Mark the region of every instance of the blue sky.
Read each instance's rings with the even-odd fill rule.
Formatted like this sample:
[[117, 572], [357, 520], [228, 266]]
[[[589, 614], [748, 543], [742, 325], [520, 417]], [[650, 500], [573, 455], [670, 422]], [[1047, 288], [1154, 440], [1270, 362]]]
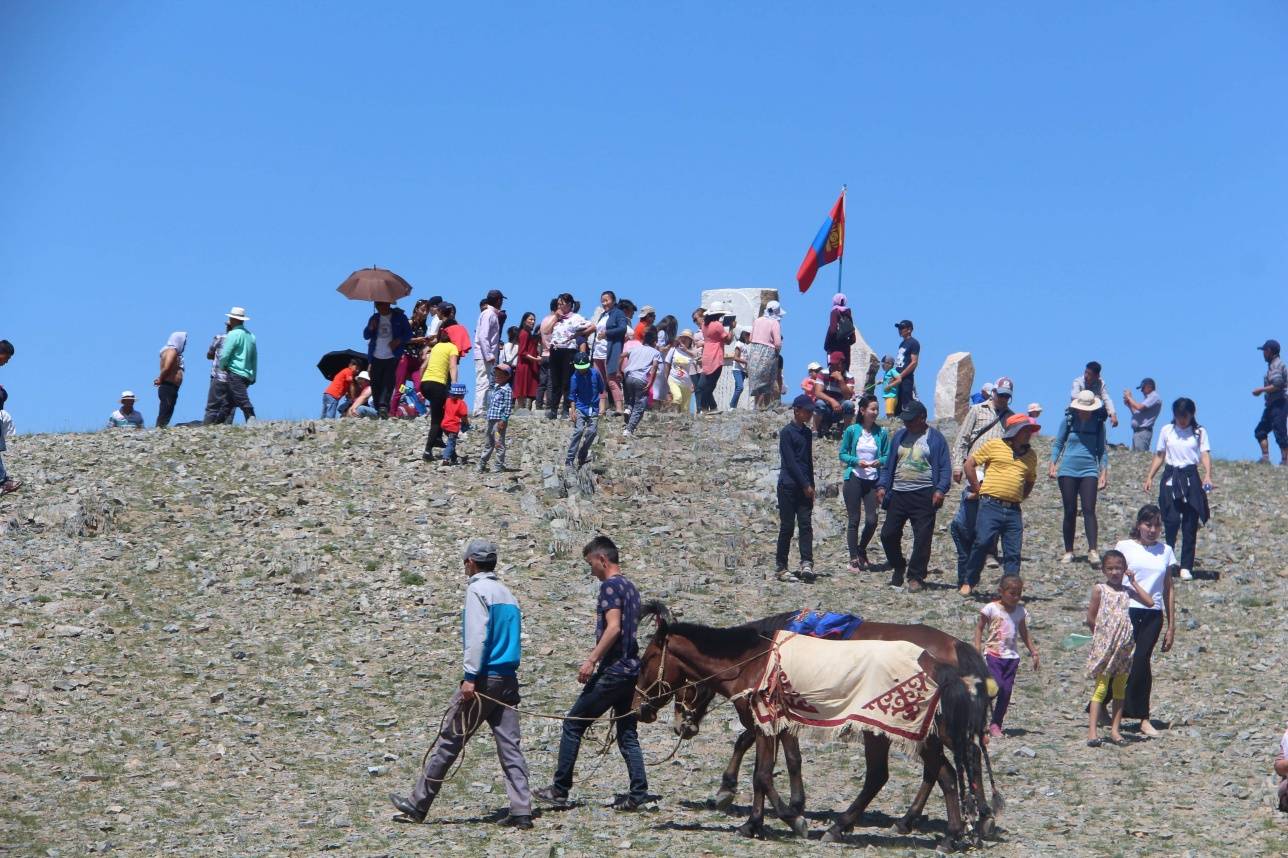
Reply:
[[895, 347], [894, 320], [912, 317], [924, 347], [923, 395], [947, 352], [971, 350], [982, 378], [1011, 374], [1020, 400], [1060, 406], [1085, 361], [1099, 359], [1116, 393], [1152, 374], [1164, 398], [1191, 395], [1221, 457], [1251, 457], [1263, 363], [1254, 347], [1269, 335], [1288, 340], [1288, 4], [1107, 3], [1090, 8], [1009, 4], [810, 4], [808, 17], [781, 4], [606, 4], [74, 3], [7, 3], [0, 32], [0, 116], [0, 332], [19, 352], [0, 374], [21, 432], [94, 429], [126, 386], [139, 390], [150, 422], [157, 352], [172, 329], [190, 331], [189, 375], [175, 419], [197, 418], [205, 401], [204, 348], [232, 304], [247, 306], [261, 349], [261, 380], [252, 390], [261, 417], [314, 417], [324, 382], [313, 367], [321, 351], [357, 345], [367, 310], [333, 291], [351, 270], [374, 263], [397, 270], [423, 295], [439, 293], [470, 309], [488, 288], [503, 288], [515, 315], [566, 289], [589, 301], [604, 288], [685, 316], [704, 287], [776, 287], [784, 292], [789, 378], [818, 354], [836, 268], [824, 269], [810, 294], [796, 295], [793, 274], [842, 183], [850, 184], [845, 285], [863, 335], [881, 352]]

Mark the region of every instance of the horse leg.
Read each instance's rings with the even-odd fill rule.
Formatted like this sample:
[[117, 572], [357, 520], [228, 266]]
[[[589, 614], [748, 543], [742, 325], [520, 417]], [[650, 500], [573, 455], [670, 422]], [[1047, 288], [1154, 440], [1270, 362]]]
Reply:
[[[765, 793], [779, 819], [789, 825], [798, 836], [808, 837], [808, 824], [796, 807], [785, 803], [778, 792], [771, 773], [770, 779], [764, 786]], [[793, 789], [799, 774], [799, 744], [796, 738], [785, 732], [779, 735], [778, 740], [783, 747], [785, 759], [791, 761], [791, 749], [795, 748], [796, 756], [795, 761], [797, 776], [793, 778]], [[803, 805], [803, 793], [799, 798]]]
[[965, 830], [957, 787], [957, 778], [955, 769], [943, 754], [941, 746], [939, 753], [938, 781], [945, 797], [947, 813], [948, 832], [943, 840], [937, 845], [937, 849], [944, 851], [952, 851], [964, 834]]
[[865, 756], [865, 780], [860, 794], [848, 808], [836, 819], [823, 836], [822, 842], [839, 842], [843, 836], [855, 823], [888, 780], [888, 762], [890, 739], [882, 734], [863, 733]]
[[802, 774], [802, 758], [798, 737], [786, 735], [783, 738], [784, 760], [789, 773], [791, 797], [790, 807], [795, 815], [804, 815], [805, 795]]
[[744, 730], [735, 741], [733, 754], [725, 770], [722, 775], [720, 787], [713, 799], [714, 807], [722, 811], [727, 811], [736, 798], [738, 779], [742, 763], [746, 753], [754, 745], [756, 738], [754, 729], [749, 728]]
[[768, 788], [772, 789], [773, 770], [777, 753], [777, 737], [766, 736], [757, 729], [755, 737], [756, 751], [752, 806], [749, 817], [745, 823], [737, 829], [737, 833], [745, 837], [756, 838], [763, 836], [764, 814], [764, 804]]
[[981, 839], [991, 836], [996, 828], [996, 822], [991, 805], [989, 801], [983, 785], [983, 777], [984, 769], [982, 755], [982, 750], [977, 744], [972, 746], [970, 753], [975, 757], [974, 769], [978, 775], [977, 780], [972, 789], [976, 805], [978, 817], [978, 832]]
[[[904, 816], [895, 823], [894, 828], [899, 834], [906, 835], [912, 831], [917, 819], [923, 811], [926, 803], [938, 779], [938, 774], [942, 759], [942, 751], [932, 752], [928, 746], [923, 746], [920, 754], [923, 764], [923, 780], [910, 806]], [[927, 745], [933, 744], [933, 738], [927, 738]]]

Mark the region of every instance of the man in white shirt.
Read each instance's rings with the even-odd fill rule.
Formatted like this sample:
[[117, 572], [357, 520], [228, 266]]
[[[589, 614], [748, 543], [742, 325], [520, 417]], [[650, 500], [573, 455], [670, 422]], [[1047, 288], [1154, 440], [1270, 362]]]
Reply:
[[501, 343], [501, 323], [500, 312], [505, 296], [498, 290], [494, 289], [487, 292], [474, 333], [475, 355], [475, 392], [472, 412], [475, 419], [482, 419], [487, 409], [487, 395], [491, 383], [493, 371], [498, 362]]
[[1107, 394], [1108, 386], [1101, 377], [1101, 365], [1096, 361], [1091, 361], [1086, 364], [1083, 375], [1073, 380], [1071, 388], [1071, 398], [1076, 398], [1078, 393], [1084, 390], [1090, 390], [1103, 401], [1112, 426], [1117, 429], [1118, 423], [1115, 408], [1111, 399]]

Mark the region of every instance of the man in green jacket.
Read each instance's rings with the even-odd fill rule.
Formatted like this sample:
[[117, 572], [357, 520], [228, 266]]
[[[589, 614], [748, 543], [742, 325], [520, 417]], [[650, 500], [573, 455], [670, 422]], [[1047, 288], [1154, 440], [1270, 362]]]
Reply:
[[257, 362], [256, 338], [243, 325], [249, 319], [242, 307], [233, 307], [227, 315], [229, 330], [220, 353], [219, 365], [227, 374], [227, 390], [225, 408], [241, 408], [247, 423], [255, 418], [254, 409], [248, 395], [248, 387], [256, 382]]

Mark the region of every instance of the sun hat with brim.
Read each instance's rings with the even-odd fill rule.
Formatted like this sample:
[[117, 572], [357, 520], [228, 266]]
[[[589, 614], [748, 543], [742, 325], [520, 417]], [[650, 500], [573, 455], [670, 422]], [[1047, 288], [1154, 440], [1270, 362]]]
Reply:
[[656, 315], [656, 311], [654, 307], [650, 305], [645, 305], [640, 311], [640, 317], [641, 319], [650, 315], [654, 316]]
[[1035, 412], [1041, 413], [1043, 409], [1040, 403], [1032, 402], [1027, 406], [1026, 411], [1029, 412]]
[[785, 311], [777, 300], [772, 300], [766, 304], [764, 315], [774, 318], [779, 318], [785, 315]]
[[1103, 406], [1102, 400], [1089, 390], [1081, 390], [1073, 399], [1069, 406], [1071, 409], [1091, 412], [1100, 410]]
[[364, 370], [357, 375], [357, 379], [366, 381], [370, 382], [370, 377], [369, 372]]
[[463, 559], [478, 562], [496, 561], [498, 553], [498, 548], [495, 542], [481, 538], [474, 538], [469, 541], [463, 552]]
[[130, 390], [126, 390], [121, 393], [120, 399], [123, 400], [129, 399], [130, 400], [135, 400], [136, 396], [134, 392]]
[[713, 301], [711, 305], [704, 310], [704, 316], [723, 315], [727, 312], [724, 303], [720, 301]]
[[693, 332], [688, 329], [684, 329], [678, 334], [676, 338], [677, 340], [685, 338], [692, 340], [694, 336]]
[[226, 315], [227, 318], [243, 321], [248, 321], [249, 319], [244, 308], [234, 306]]
[[1040, 430], [1040, 425], [1034, 420], [1025, 414], [1017, 414], [1010, 417], [1006, 420], [1005, 429], [1001, 438], [1008, 439], [1016, 437], [1019, 433], [1027, 429], [1031, 429], [1035, 433]]
[[591, 362], [590, 358], [586, 353], [582, 352], [574, 359], [573, 366], [577, 369], [585, 369], [591, 367]]

